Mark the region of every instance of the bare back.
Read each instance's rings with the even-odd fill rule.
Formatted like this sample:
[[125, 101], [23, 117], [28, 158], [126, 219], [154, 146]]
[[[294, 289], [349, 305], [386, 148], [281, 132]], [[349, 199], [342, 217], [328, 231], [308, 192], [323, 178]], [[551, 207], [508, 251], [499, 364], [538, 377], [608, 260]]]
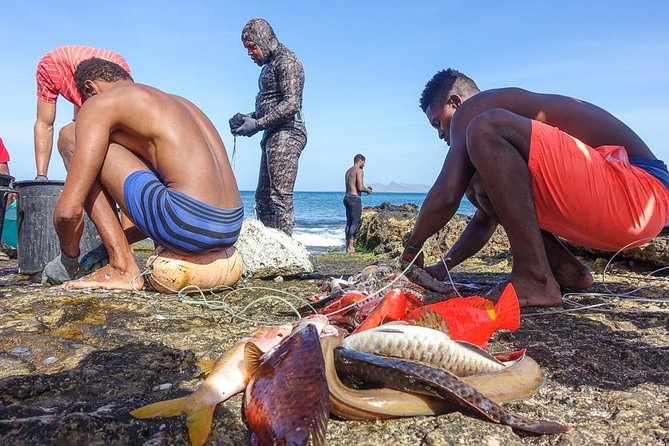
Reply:
[[129, 81], [120, 81], [107, 91], [87, 100], [82, 108], [77, 120], [77, 152], [95, 147], [101, 147], [99, 139], [107, 138], [106, 145], [111, 142], [120, 144], [144, 160], [160, 177], [167, 186], [213, 206], [221, 208], [231, 208], [239, 206], [241, 202], [235, 178], [229, 163], [223, 142], [210, 120], [195, 105], [183, 98], [165, 93], [154, 88]]
[[466, 121], [485, 111], [498, 108], [504, 109], [525, 117], [545, 123], [558, 128], [592, 147], [608, 145], [617, 145], [625, 147], [630, 156], [639, 156], [654, 159], [653, 153], [637, 134], [621, 121], [603, 109], [587, 102], [573, 98], [559, 95], [547, 94], [540, 94], [517, 88], [504, 88], [485, 91], [477, 94], [465, 101], [456, 116], [462, 112]]
[[364, 187], [363, 178], [363, 172], [361, 168], [356, 165], [354, 165], [346, 171], [345, 178], [346, 194], [351, 195], [360, 195]]

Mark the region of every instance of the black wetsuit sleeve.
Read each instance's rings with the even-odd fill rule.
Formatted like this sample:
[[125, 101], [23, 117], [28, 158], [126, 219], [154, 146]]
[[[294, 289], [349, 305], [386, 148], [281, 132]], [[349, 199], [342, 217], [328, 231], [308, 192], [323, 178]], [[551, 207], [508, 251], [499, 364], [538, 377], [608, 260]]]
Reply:
[[266, 129], [278, 125], [295, 115], [300, 109], [304, 83], [304, 71], [300, 62], [294, 59], [281, 60], [274, 68], [277, 86], [281, 99], [279, 103], [270, 111], [256, 121], [259, 129]]

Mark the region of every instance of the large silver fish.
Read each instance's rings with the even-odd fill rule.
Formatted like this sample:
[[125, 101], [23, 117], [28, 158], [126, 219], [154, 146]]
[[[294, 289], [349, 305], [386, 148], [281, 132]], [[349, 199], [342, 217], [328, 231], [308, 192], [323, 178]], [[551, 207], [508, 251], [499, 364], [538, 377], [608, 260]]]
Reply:
[[434, 397], [436, 396], [476, 412], [493, 422], [504, 424], [516, 429], [539, 434], [555, 434], [567, 432], [571, 430], [568, 426], [553, 422], [540, 420], [536, 421], [523, 418], [508, 411], [479, 392], [473, 387], [449, 372], [411, 361], [377, 356], [338, 346], [334, 351], [337, 368], [343, 372], [353, 374], [367, 380], [374, 380], [383, 375], [383, 385], [406, 392], [419, 393]]
[[[373, 420], [412, 416], [420, 416], [439, 415], [456, 410], [457, 406], [441, 397], [405, 392], [385, 387], [366, 389], [356, 389], [348, 387], [341, 382], [335, 367], [334, 348], [340, 345], [343, 339], [343, 335], [336, 333], [327, 336], [321, 335], [321, 345], [325, 364], [331, 404], [331, 412], [345, 420]], [[538, 364], [521, 351], [504, 358], [509, 364], [504, 370], [461, 378], [492, 400], [498, 403], [527, 397], [533, 394], [543, 383], [543, 375]], [[382, 371], [381, 375], [360, 377], [366, 381], [384, 384], [387, 374]], [[352, 366], [340, 363], [340, 372], [345, 373]]]
[[452, 340], [446, 333], [426, 327], [409, 325], [403, 322], [391, 322], [375, 328], [356, 333], [346, 338], [343, 343], [345, 347], [362, 352], [422, 362], [442, 369], [461, 377], [487, 372], [493, 372], [503, 370], [505, 365], [487, 352], [472, 344], [465, 342]]

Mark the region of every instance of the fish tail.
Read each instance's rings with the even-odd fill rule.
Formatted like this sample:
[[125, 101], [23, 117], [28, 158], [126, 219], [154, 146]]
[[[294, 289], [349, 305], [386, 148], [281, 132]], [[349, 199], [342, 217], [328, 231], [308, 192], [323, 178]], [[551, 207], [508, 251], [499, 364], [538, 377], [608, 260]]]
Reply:
[[512, 414], [506, 414], [501, 416], [499, 422], [502, 424], [507, 425], [515, 429], [521, 430], [537, 434], [547, 434], [551, 435], [570, 432], [572, 429], [568, 426], [560, 423], [543, 420], [528, 420]]
[[213, 414], [216, 404], [207, 404], [200, 402], [195, 398], [196, 393], [185, 397], [162, 401], [154, 403], [141, 407], [130, 412], [131, 415], [137, 418], [168, 417], [178, 416], [183, 414], [187, 414], [186, 422], [189, 434], [190, 441], [193, 446], [199, 446], [204, 445], [210, 433]]
[[495, 305], [496, 321], [495, 320], [496, 329], [502, 329], [515, 330], [520, 327], [520, 309], [518, 299], [513, 285], [509, 283], [504, 290], [499, 300]]
[[215, 410], [216, 404], [206, 405], [194, 408], [188, 414], [186, 423], [188, 428], [190, 442], [194, 446], [200, 446], [205, 444], [210, 433], [214, 410]]
[[186, 400], [190, 397], [183, 397], [169, 400], [161, 401], [143, 406], [130, 412], [133, 417], [142, 419], [146, 418], [161, 417], [168, 417], [179, 416], [186, 412]]

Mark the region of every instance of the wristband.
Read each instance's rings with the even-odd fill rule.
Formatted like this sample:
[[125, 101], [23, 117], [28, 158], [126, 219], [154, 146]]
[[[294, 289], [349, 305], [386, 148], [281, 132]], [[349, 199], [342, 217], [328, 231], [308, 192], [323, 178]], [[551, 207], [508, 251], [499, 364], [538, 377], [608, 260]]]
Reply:
[[404, 251], [410, 254], [417, 254], [421, 251], [423, 247], [423, 246], [422, 242], [419, 246], [415, 246], [408, 243], [408, 241], [412, 234], [413, 233], [409, 232], [404, 235], [404, 236], [402, 240], [403, 248], [404, 246]]

